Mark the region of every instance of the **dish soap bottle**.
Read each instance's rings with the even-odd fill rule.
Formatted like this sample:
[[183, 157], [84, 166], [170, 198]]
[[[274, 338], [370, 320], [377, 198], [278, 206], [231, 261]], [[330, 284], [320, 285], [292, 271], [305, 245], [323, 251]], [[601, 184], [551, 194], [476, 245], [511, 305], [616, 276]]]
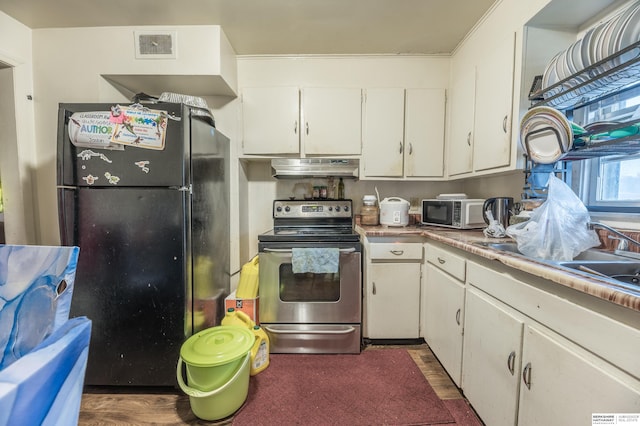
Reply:
[[344, 185], [343, 178], [340, 178], [339, 181], [338, 185], [337, 198], [341, 200], [345, 198], [345, 196], [344, 189], [345, 191]]

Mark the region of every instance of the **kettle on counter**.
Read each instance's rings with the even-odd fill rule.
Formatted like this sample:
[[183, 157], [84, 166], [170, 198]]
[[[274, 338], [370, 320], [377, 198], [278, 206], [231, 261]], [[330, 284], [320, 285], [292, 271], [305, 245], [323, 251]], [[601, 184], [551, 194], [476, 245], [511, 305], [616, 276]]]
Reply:
[[513, 213], [514, 203], [514, 199], [511, 197], [496, 197], [492, 198], [489, 198], [484, 201], [482, 210], [483, 218], [486, 224], [491, 224], [486, 213], [489, 210], [492, 214], [493, 218], [501, 224], [506, 229], [509, 225], [510, 218]]

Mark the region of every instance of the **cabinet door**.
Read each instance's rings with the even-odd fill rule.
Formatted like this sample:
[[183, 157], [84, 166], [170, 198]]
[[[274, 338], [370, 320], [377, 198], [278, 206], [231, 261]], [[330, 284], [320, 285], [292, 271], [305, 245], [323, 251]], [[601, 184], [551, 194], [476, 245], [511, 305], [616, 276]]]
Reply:
[[367, 315], [366, 319], [369, 338], [378, 339], [419, 338], [420, 292], [420, 263], [415, 263], [369, 263], [367, 273]]
[[299, 91], [297, 87], [274, 87], [270, 88], [244, 88], [242, 95], [243, 130], [243, 154], [294, 154], [299, 152]]
[[380, 89], [367, 89], [365, 101], [363, 125], [363, 174], [367, 177], [403, 177], [403, 157], [404, 143], [403, 139], [404, 123], [404, 113], [405, 93], [404, 89], [394, 88], [384, 88]]
[[566, 425], [591, 424], [592, 413], [640, 413], [640, 382], [622, 373], [589, 353], [556, 335], [527, 325], [524, 334], [522, 381], [520, 395], [518, 425]]
[[511, 156], [511, 117], [513, 101], [514, 60], [515, 34], [511, 32], [508, 37], [504, 37], [497, 43], [492, 43], [492, 49], [488, 50], [477, 67], [475, 127], [473, 162], [475, 170], [485, 170], [509, 165]]
[[474, 131], [473, 130], [475, 106], [475, 66], [460, 64], [457, 71], [452, 73], [450, 93], [450, 119], [448, 123], [448, 155], [447, 159], [448, 169], [448, 175], [453, 176], [472, 172]]
[[426, 269], [425, 289], [423, 302], [424, 306], [425, 333], [425, 340], [455, 383], [460, 387], [461, 381], [462, 347], [464, 292], [464, 286], [460, 282], [431, 264], [427, 264]]
[[[462, 384], [465, 395], [486, 425], [514, 425], [516, 421], [519, 382], [520, 378], [521, 349], [524, 323], [510, 312], [505, 305], [470, 287], [466, 292]], [[489, 393], [487, 387], [491, 383]]]
[[445, 89], [406, 89], [405, 123], [404, 144], [405, 168], [404, 173], [406, 177], [442, 177], [444, 172], [444, 137], [445, 115]]
[[304, 126], [303, 133], [303, 147], [305, 155], [361, 155], [361, 142], [362, 100], [361, 89], [343, 88], [305, 88], [302, 93], [302, 113]]

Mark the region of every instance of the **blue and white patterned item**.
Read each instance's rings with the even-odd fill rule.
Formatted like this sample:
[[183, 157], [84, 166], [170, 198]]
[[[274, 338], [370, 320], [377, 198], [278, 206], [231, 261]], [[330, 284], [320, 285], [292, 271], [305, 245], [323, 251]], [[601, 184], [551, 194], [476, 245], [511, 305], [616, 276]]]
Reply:
[[337, 273], [339, 270], [339, 259], [340, 253], [338, 248], [292, 248], [292, 269], [293, 273]]
[[79, 251], [79, 247], [38, 246], [0, 245], [0, 371], [28, 353], [68, 320]]

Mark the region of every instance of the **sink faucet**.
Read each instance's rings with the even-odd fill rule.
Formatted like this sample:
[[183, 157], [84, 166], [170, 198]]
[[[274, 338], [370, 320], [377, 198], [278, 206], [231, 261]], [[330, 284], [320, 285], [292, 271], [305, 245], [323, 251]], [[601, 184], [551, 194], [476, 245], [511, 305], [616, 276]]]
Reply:
[[640, 258], [640, 253], [629, 252], [629, 243], [633, 244], [640, 247], [640, 242], [631, 238], [612, 227], [599, 222], [590, 222], [587, 224], [589, 229], [593, 230], [596, 228], [600, 228], [608, 231], [617, 236], [615, 237], [608, 236], [610, 238], [619, 240], [618, 246], [614, 251], [614, 253], [628, 256], [636, 258]]

